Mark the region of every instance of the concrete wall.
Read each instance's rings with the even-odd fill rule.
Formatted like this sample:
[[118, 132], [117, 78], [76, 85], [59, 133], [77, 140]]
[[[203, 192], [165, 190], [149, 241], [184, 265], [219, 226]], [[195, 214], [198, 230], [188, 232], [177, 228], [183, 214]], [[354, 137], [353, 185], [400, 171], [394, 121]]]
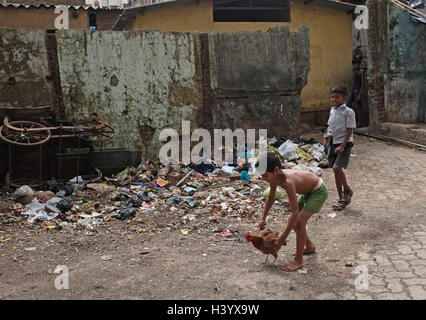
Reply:
[[[22, 7], [15, 8], [11, 6], [5, 8], [0, 6], [0, 28], [37, 28], [51, 30], [55, 30], [55, 20], [59, 15], [54, 13], [55, 7], [48, 8], [42, 7], [38, 8], [32, 7], [28, 8]], [[88, 29], [88, 19], [87, 10], [70, 8], [69, 11], [69, 29]]]
[[[4, 105], [8, 107], [19, 107], [49, 105], [52, 101], [52, 89], [46, 78], [49, 74], [48, 63], [48, 58], [45, 40], [45, 32], [42, 30], [26, 30], [0, 29], [0, 105]], [[3, 113], [0, 109], [0, 117]]]
[[383, 0], [366, 2], [370, 10], [370, 27], [368, 47], [369, 65], [369, 91], [370, 121], [374, 126], [384, 122], [409, 123], [425, 123], [426, 103], [425, 95], [426, 53], [426, 40], [425, 25], [412, 21], [408, 13], [393, 4]]
[[128, 30], [196, 31], [205, 32], [267, 31], [271, 27], [289, 25], [291, 32], [296, 32], [303, 26], [309, 27], [310, 36], [310, 70], [307, 83], [302, 92], [302, 112], [329, 110], [330, 106], [329, 90], [334, 86], [340, 84], [350, 87], [352, 79], [352, 15], [343, 11], [318, 5], [313, 3], [302, 3], [302, 1], [290, 0], [291, 12], [291, 22], [263, 23], [259, 22], [251, 23], [213, 22], [213, 7], [212, 0], [203, 0], [196, 2], [180, 3], [173, 5], [153, 7], [147, 8], [137, 15], [136, 20], [127, 26]]
[[[65, 30], [48, 33], [43, 30], [28, 30], [0, 29], [0, 102], [13, 107], [51, 105], [59, 119], [75, 122], [89, 117], [93, 111], [104, 117], [115, 130], [115, 139], [102, 147], [115, 150], [142, 151], [145, 157], [157, 158], [161, 144], [158, 138], [160, 131], [165, 128], [172, 128], [180, 132], [182, 120], [191, 120], [193, 130], [199, 127], [210, 129], [219, 128], [268, 129], [268, 134], [283, 137], [295, 136], [301, 105], [301, 92], [306, 83], [309, 70], [309, 35], [307, 27], [292, 33], [287, 26], [264, 32], [210, 33], [182, 33], [151, 31], [117, 32], [96, 32], [81, 30]], [[11, 76], [16, 79], [16, 85], [9, 84]]]
[[425, 122], [426, 94], [426, 29], [425, 25], [411, 20], [409, 14], [395, 5], [389, 4], [388, 17], [388, 27], [387, 31], [388, 37], [387, 48], [388, 70], [385, 71], [385, 106], [387, 114], [387, 120], [391, 122], [408, 123]]
[[205, 108], [203, 126], [210, 128], [229, 128], [258, 129], [267, 128], [269, 136], [292, 137], [297, 133], [298, 120], [301, 107], [301, 91], [306, 84], [309, 70], [309, 33], [306, 27], [296, 32], [290, 32], [289, 28], [285, 26], [274, 28], [267, 32], [253, 32], [213, 33], [209, 34], [209, 61], [212, 93], [213, 99], [209, 108]]
[[147, 155], [156, 153], [159, 146], [158, 135], [163, 128], [174, 128], [180, 131], [181, 120], [192, 120], [193, 111], [202, 105], [202, 94], [199, 55], [199, 41], [197, 35], [186, 33], [144, 32], [106, 32], [62, 31], [57, 34], [58, 52], [62, 90], [65, 107], [66, 118], [72, 120], [88, 117], [94, 111], [103, 116], [116, 132], [115, 138], [105, 147], [114, 149], [143, 150]]

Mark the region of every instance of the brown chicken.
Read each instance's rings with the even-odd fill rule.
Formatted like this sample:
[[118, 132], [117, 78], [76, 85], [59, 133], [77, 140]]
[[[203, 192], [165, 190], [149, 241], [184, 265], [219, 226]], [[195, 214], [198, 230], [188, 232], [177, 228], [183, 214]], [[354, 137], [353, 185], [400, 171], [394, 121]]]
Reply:
[[261, 251], [265, 254], [267, 254], [267, 256], [264, 263], [266, 263], [269, 257], [269, 254], [272, 254], [275, 258], [272, 264], [274, 264], [277, 257], [278, 253], [275, 247], [275, 242], [278, 238], [279, 234], [267, 228], [264, 229], [257, 234], [245, 233], [245, 239], [253, 244], [255, 248]]

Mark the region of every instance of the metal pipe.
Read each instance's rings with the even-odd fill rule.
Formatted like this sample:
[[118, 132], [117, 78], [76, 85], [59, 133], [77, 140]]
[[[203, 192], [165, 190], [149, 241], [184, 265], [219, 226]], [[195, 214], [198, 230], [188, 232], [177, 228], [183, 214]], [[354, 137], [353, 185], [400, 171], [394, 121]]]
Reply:
[[376, 133], [370, 133], [356, 132], [356, 131], [353, 133], [360, 135], [376, 138], [383, 140], [387, 140], [398, 142], [405, 145], [414, 147], [420, 150], [425, 151], [426, 151], [426, 146], [421, 144], [419, 144], [401, 139], [396, 138], [378, 134]]

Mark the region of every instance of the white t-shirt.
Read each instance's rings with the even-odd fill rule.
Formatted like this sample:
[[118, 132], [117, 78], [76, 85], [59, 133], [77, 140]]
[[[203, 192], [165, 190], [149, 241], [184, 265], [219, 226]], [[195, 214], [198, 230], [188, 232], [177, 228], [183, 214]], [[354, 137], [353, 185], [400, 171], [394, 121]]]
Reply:
[[[348, 128], [356, 128], [356, 123], [355, 114], [354, 110], [346, 106], [346, 104], [343, 104], [337, 108], [333, 107], [331, 108], [328, 123], [328, 128], [325, 137], [332, 137], [333, 141], [333, 144], [339, 144], [343, 143]], [[348, 141], [349, 142], [353, 142], [353, 132]]]

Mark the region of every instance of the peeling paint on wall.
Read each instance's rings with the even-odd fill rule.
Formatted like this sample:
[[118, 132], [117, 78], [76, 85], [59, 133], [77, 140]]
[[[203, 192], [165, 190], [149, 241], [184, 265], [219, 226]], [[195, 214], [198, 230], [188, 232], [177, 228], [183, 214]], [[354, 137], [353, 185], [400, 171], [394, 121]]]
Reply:
[[51, 87], [45, 78], [49, 75], [47, 53], [45, 42], [45, 32], [42, 30], [26, 30], [0, 29], [0, 103], [10, 107], [20, 107], [50, 105], [52, 101], [52, 96]]
[[202, 105], [202, 92], [199, 67], [197, 59], [199, 47], [198, 36], [188, 33], [152, 32], [104, 32], [66, 31], [58, 33], [58, 51], [62, 88], [67, 118], [87, 117], [93, 111], [103, 116], [116, 131], [115, 138], [105, 147], [132, 150], [144, 150], [146, 156], [155, 155], [162, 144], [158, 140], [159, 132], [165, 128], [180, 129], [182, 120], [192, 120], [193, 111]]
[[385, 86], [385, 104], [388, 115], [388, 121], [406, 123], [425, 122], [425, 100], [426, 92], [425, 88], [426, 78], [426, 34], [424, 25], [413, 21], [410, 17], [409, 13], [394, 5], [389, 4], [388, 19], [388, 45], [387, 50], [388, 52], [389, 70], [387, 74]]
[[219, 128], [268, 129], [268, 135], [290, 138], [296, 136], [301, 106], [301, 92], [307, 81], [310, 63], [309, 28], [303, 27], [297, 32], [290, 32], [288, 26], [273, 27], [267, 32], [209, 33], [211, 89], [215, 92], [208, 108], [204, 108], [199, 118], [204, 119], [204, 125], [210, 128]]
[[269, 32], [246, 32], [224, 33], [209, 33], [212, 89], [238, 90], [262, 92], [285, 92], [296, 93], [300, 92], [307, 82], [307, 77], [309, 70], [309, 31], [307, 27], [303, 27], [297, 32], [290, 33], [288, 26], [270, 28]]

